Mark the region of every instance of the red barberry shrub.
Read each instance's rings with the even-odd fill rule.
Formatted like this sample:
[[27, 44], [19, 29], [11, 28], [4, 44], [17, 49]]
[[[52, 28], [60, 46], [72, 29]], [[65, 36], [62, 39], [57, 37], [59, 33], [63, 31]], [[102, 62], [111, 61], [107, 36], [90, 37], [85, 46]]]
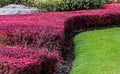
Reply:
[[8, 25], [6, 26], [2, 26], [0, 29], [1, 31], [3, 36], [2, 37], [2, 43], [4, 43], [8, 45], [13, 45], [11, 46], [17, 45], [27, 47], [25, 46], [29, 47], [42, 48], [48, 48], [51, 52], [52, 50], [56, 50], [60, 49], [61, 41], [65, 38], [59, 33], [57, 32], [61, 32], [62, 34], [62, 30], [60, 29], [51, 28], [55, 30], [56, 31], [52, 31], [48, 28], [43, 28], [42, 26], [42, 28], [38, 26], [34, 26], [28, 25], [30, 26], [24, 25]]
[[119, 10], [120, 8], [120, 3], [114, 3], [110, 4], [106, 4], [101, 7], [103, 9], [115, 9]]
[[[28, 47], [43, 48], [49, 48], [47, 49], [51, 51], [54, 50], [58, 50], [62, 47], [60, 47], [64, 42], [64, 23], [63, 25], [64, 21], [62, 20], [63, 18], [63, 16], [59, 15], [54, 14], [56, 13], [46, 13], [42, 14], [42, 13], [40, 14], [34, 14], [18, 15], [14, 15], [0, 16], [1, 17], [0, 20], [0, 31], [2, 32], [1, 37], [2, 35], [2, 43], [4, 42], [5, 44], [10, 45], [16, 45]], [[57, 14], [59, 14], [58, 12]]]
[[82, 30], [91, 28], [106, 27], [112, 26], [115, 25], [119, 25], [120, 21], [120, 10], [104, 9], [100, 9], [102, 10], [84, 10], [80, 11], [62, 12], [55, 12], [36, 14], [16, 15], [14, 15], [0, 16], [0, 31], [4, 33], [2, 35], [4, 36], [2, 40], [4, 40], [1, 42], [5, 42], [8, 45], [15, 45], [32, 47], [43, 48], [48, 48], [50, 51], [55, 49], [60, 49], [62, 43], [63, 45], [64, 41], [64, 33], [66, 32], [70, 32], [78, 30]]
[[[17, 47], [13, 48], [4, 46], [0, 47], [0, 74], [53, 74], [54, 70], [55, 72], [56, 65], [59, 61], [59, 53], [54, 51], [55, 50], [57, 50], [61, 49], [62, 45], [63, 43], [64, 45], [64, 35], [65, 37], [66, 33], [76, 31], [81, 31], [87, 30], [91, 28], [95, 29], [101, 27], [110, 27], [115, 25], [116, 26], [120, 26], [120, 12], [119, 7], [118, 9], [119, 4], [117, 5], [105, 6], [106, 9], [92, 10], [82, 10], [78, 11], [62, 12], [53, 12], [37, 14], [14, 15], [12, 15], [0, 16], [0, 43], [2, 44], [16, 46], [17, 44]], [[33, 48], [41, 49], [36, 51], [35, 49], [33, 50], [32, 51]], [[116, 7], [116, 9], [113, 9], [113, 7]], [[31, 49], [27, 49], [27, 47], [31, 48]], [[54, 52], [47, 52], [49, 51], [53, 51]], [[40, 51], [42, 50], [47, 50], [45, 51]], [[60, 50], [63, 51], [67, 51], [65, 50]]]
[[112, 11], [114, 10], [105, 9], [103, 10], [94, 10], [82, 11], [85, 13], [81, 14], [79, 12], [81, 11], [76, 11], [76, 15], [74, 15], [67, 19], [65, 25], [65, 31], [67, 32], [71, 32], [79, 30], [77, 31], [79, 31], [83, 30], [81, 31], [87, 30], [93, 28], [94, 29], [102, 27], [110, 27], [116, 25], [116, 26], [120, 26], [120, 11], [118, 10], [116, 10]]
[[50, 49], [50, 51], [54, 49], [60, 49], [62, 43], [63, 45], [64, 41], [64, 33], [67, 32], [65, 31], [70, 32], [78, 30], [82, 30], [91, 28], [106, 27], [112, 26], [115, 25], [119, 25], [120, 21], [120, 10], [106, 9], [102, 9], [98, 10], [82, 10], [78, 11], [62, 12], [55, 12], [36, 14], [16, 15], [14, 15], [0, 16], [0, 31], [4, 33], [0, 34], [4, 36], [0, 36], [3, 38], [2, 41], [9, 45], [15, 45], [32, 47], [45, 48], [43, 47]]
[[35, 50], [24, 48], [24, 50], [21, 50], [21, 48], [11, 47], [4, 46], [0, 46], [0, 73], [3, 74], [52, 74], [56, 71], [57, 65], [61, 60], [61, 57], [60, 57], [58, 52], [57, 51], [51, 52], [45, 51]]

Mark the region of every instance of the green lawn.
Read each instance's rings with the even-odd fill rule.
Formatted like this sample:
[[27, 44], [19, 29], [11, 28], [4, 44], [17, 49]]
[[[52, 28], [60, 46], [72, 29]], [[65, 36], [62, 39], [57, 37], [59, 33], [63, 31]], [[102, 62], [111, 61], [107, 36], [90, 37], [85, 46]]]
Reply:
[[120, 74], [120, 28], [110, 28], [112, 29], [107, 29], [91, 31], [86, 32], [78, 34], [74, 39], [75, 47], [74, 46], [75, 50], [75, 57], [76, 55], [74, 62], [73, 61], [73, 66], [71, 71], [70, 74]]

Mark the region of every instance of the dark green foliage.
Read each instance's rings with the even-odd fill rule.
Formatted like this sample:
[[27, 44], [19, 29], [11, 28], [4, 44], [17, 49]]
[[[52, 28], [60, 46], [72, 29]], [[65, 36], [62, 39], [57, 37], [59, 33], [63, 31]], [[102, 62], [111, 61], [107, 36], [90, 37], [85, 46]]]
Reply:
[[24, 4], [29, 5], [29, 0], [0, 0], [0, 7], [2, 7], [9, 4], [23, 4], [26, 5]]
[[47, 1], [43, 0], [0, 0], [0, 7], [10, 4], [20, 4], [29, 6], [33, 6], [39, 8], [44, 11], [44, 10], [51, 11], [68, 11], [72, 10], [87, 9], [96, 9], [100, 7], [101, 5], [102, 4], [107, 2], [107, 0], [45, 0]]
[[0, 0], [0, 7], [10, 4], [20, 4], [29, 6], [33, 6], [39, 8], [44, 11], [44, 10], [49, 11], [68, 11], [73, 10], [88, 9], [96, 9], [100, 8], [101, 5], [106, 3], [115, 2], [114, 0]]
[[60, 3], [57, 7], [57, 11], [65, 11], [68, 10], [66, 11], [74, 10], [87, 9], [95, 9], [99, 8], [102, 4], [106, 2], [105, 0], [63, 0], [62, 3]]

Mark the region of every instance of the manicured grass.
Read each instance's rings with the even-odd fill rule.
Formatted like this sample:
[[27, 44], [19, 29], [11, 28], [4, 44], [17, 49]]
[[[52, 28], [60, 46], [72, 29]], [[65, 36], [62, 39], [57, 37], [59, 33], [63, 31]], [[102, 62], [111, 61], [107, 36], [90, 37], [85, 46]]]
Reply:
[[75, 47], [74, 46], [75, 50], [75, 57], [76, 55], [74, 62], [73, 61], [73, 66], [71, 71], [70, 74], [120, 74], [120, 28], [110, 28], [112, 29], [107, 29], [91, 31], [86, 32], [78, 34], [74, 39]]

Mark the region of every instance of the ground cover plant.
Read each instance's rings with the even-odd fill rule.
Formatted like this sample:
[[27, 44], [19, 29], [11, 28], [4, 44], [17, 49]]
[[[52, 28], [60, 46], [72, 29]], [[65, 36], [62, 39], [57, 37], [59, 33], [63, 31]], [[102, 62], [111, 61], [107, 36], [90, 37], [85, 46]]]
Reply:
[[74, 41], [75, 45], [74, 49], [75, 47], [75, 55], [76, 56], [74, 61], [73, 64], [72, 70], [70, 74], [118, 74], [120, 73], [119, 68], [120, 70], [120, 45], [119, 47], [120, 43], [120, 38], [119, 40], [120, 34], [120, 28], [113, 28], [109, 29], [97, 30], [85, 32], [81, 33], [76, 36], [75, 35]]

